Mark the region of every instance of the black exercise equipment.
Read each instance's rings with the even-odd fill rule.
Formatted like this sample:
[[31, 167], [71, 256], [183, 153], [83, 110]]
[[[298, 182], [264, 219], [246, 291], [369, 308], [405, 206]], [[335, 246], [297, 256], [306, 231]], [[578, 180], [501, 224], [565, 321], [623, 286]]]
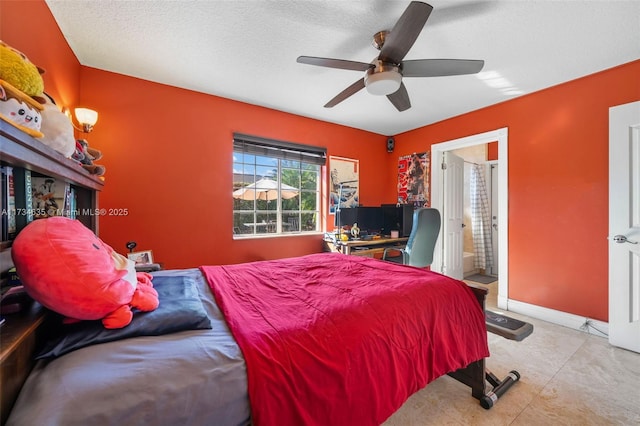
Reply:
[[[485, 318], [488, 331], [511, 340], [520, 341], [530, 335], [533, 331], [533, 325], [507, 316], [503, 314], [485, 310]], [[507, 390], [520, 379], [520, 375], [516, 370], [512, 370], [503, 380], [499, 380], [492, 372], [485, 368], [485, 378], [494, 388], [480, 398], [480, 405], [486, 409], [490, 409]]]

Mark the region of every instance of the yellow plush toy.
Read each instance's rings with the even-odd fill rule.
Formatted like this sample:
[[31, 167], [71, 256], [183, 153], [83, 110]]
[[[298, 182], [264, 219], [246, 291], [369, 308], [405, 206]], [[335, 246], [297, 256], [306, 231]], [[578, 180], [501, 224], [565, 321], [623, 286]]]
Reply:
[[44, 107], [37, 101], [44, 100], [43, 94], [44, 84], [41, 75], [42, 70], [37, 67], [21, 52], [0, 41], [0, 118], [34, 137], [42, 137], [43, 135], [40, 131], [42, 118], [40, 112]]
[[44, 71], [30, 62], [26, 55], [8, 45], [0, 40], [0, 78], [14, 87], [31, 97], [38, 98], [43, 97], [44, 87], [44, 83], [41, 75]]

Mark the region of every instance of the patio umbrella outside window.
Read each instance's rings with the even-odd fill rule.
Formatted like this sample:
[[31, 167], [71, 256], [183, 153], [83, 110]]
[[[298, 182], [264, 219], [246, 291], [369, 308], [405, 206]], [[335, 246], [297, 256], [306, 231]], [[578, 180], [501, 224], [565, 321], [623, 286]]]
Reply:
[[[278, 196], [278, 182], [267, 178], [263, 178], [249, 185], [248, 185], [233, 192], [233, 197], [237, 199], [246, 200], [264, 200], [268, 202], [272, 200], [276, 200]], [[280, 196], [284, 199], [290, 199], [296, 197], [300, 193], [298, 189], [283, 183], [280, 186]]]

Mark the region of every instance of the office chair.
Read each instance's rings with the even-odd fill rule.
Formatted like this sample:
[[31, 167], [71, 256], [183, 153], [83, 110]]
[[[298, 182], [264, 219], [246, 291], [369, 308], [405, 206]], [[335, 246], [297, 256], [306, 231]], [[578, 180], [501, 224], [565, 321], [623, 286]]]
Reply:
[[408, 240], [406, 246], [402, 247], [389, 247], [384, 249], [382, 259], [386, 260], [387, 252], [391, 250], [400, 251], [402, 254], [402, 264], [420, 267], [425, 267], [431, 265], [433, 258], [436, 240], [437, 240], [441, 226], [441, 216], [438, 210], [434, 208], [421, 208], [414, 211], [412, 229]]

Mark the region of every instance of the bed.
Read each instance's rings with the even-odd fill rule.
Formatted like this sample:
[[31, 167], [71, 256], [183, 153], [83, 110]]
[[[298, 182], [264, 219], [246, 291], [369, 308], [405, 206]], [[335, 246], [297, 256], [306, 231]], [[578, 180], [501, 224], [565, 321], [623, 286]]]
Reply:
[[[24, 385], [7, 421], [7, 425], [247, 425], [338, 425], [345, 424], [376, 425], [383, 422], [404, 403], [409, 396], [445, 373], [470, 386], [475, 399], [485, 397], [485, 358], [489, 356], [484, 311], [485, 290], [474, 289], [460, 281], [422, 269], [366, 258], [327, 252], [294, 258], [153, 273], [156, 286], [169, 292], [160, 303], [170, 307], [177, 294], [191, 296], [190, 302], [205, 311], [205, 326], [201, 317], [186, 330], [156, 331], [81, 344], [55, 333], [57, 341], [44, 343], [40, 358]], [[142, 320], [150, 313], [136, 314]]]

